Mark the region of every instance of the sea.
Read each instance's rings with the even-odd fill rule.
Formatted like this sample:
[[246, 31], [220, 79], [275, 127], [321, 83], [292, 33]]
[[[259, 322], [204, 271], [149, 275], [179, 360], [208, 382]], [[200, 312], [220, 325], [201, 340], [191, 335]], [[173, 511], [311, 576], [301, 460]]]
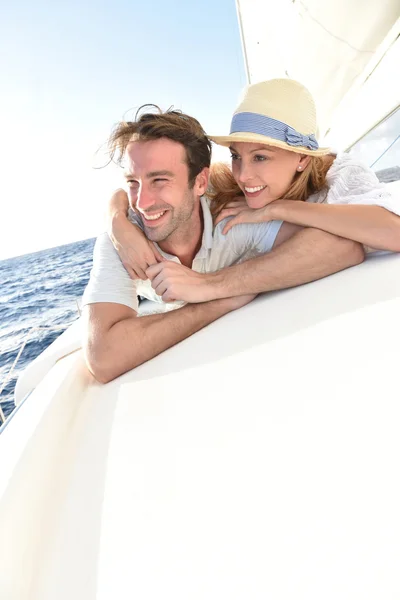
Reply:
[[[0, 404], [6, 417], [14, 408], [13, 394], [18, 375], [79, 316], [82, 295], [88, 281], [92, 264], [92, 256], [95, 239], [89, 239], [9, 259], [0, 261]], [[12, 368], [23, 343], [26, 343], [19, 358], [13, 369]]]

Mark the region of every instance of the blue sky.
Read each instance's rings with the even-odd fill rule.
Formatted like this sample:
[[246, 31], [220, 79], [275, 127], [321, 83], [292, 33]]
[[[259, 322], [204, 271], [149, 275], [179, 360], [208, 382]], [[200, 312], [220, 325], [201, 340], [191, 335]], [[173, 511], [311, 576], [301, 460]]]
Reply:
[[0, 195], [0, 259], [96, 235], [102, 229], [105, 203], [111, 191], [120, 184], [120, 173], [111, 167], [99, 171], [92, 168], [96, 161], [93, 154], [106, 139], [113, 124], [120, 120], [128, 109], [147, 103], [158, 103], [163, 109], [173, 105], [198, 118], [209, 133], [225, 133], [241, 89], [246, 82], [234, 0], [204, 0], [200, 3], [188, 0], [116, 1], [112, 2], [43, 1], [29, 2], [25, 0], [3, 7], [0, 28], [0, 52], [2, 63], [2, 91], [0, 99], [0, 123], [2, 133]]

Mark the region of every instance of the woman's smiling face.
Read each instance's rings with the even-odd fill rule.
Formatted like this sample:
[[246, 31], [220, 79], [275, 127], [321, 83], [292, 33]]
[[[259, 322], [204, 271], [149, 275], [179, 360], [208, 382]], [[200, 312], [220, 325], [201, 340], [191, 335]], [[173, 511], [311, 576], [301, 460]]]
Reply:
[[245, 196], [248, 206], [255, 209], [263, 207], [277, 199], [284, 198], [293, 181], [296, 172], [301, 171], [308, 164], [310, 157], [286, 150], [257, 143], [237, 142], [230, 146], [232, 162], [232, 172], [235, 179]]

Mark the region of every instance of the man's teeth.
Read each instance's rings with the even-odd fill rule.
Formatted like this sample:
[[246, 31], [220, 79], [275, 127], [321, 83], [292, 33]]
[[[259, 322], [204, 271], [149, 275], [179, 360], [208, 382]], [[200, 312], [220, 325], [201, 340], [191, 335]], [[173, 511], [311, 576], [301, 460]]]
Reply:
[[246, 192], [250, 193], [254, 193], [261, 190], [265, 188], [267, 186], [257, 186], [259, 187], [255, 187], [249, 188], [251, 187], [246, 187], [244, 188]]
[[149, 215], [145, 213], [143, 213], [144, 216], [146, 220], [156, 220], [158, 219], [165, 214], [166, 211], [164, 211], [162, 212]]

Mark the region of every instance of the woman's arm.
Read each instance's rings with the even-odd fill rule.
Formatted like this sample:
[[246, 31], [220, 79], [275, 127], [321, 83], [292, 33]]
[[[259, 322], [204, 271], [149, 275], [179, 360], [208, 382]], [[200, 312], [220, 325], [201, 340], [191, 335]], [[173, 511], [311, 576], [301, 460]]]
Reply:
[[237, 214], [233, 209], [224, 211], [224, 216], [236, 215], [225, 225], [223, 233], [227, 233], [231, 227], [240, 223], [252, 223], [275, 220], [282, 220], [299, 226], [316, 228], [338, 236], [362, 243], [365, 246], [376, 249], [400, 252], [400, 217], [380, 206], [347, 204], [317, 204], [292, 200], [277, 200], [263, 208], [254, 210], [249, 209], [243, 210]]
[[163, 258], [153, 243], [148, 241], [138, 224], [134, 224], [128, 219], [129, 203], [127, 194], [124, 189], [119, 189], [112, 196], [108, 204], [107, 217], [107, 232], [112, 242], [120, 257], [122, 263], [132, 279], [147, 279], [145, 272], [149, 266], [163, 260]]
[[270, 214], [274, 215], [272, 219], [280, 219], [298, 225], [320, 229], [332, 234], [359, 242], [372, 248], [396, 252], [400, 252], [400, 217], [380, 206], [362, 205], [353, 205], [317, 204], [288, 200], [284, 200], [270, 204]]
[[124, 189], [117, 189], [113, 194], [110, 199], [108, 204], [107, 215], [108, 229], [111, 230], [112, 226], [112, 222], [115, 218], [119, 216], [123, 216], [127, 218], [128, 214], [129, 206], [129, 201], [127, 193]]

